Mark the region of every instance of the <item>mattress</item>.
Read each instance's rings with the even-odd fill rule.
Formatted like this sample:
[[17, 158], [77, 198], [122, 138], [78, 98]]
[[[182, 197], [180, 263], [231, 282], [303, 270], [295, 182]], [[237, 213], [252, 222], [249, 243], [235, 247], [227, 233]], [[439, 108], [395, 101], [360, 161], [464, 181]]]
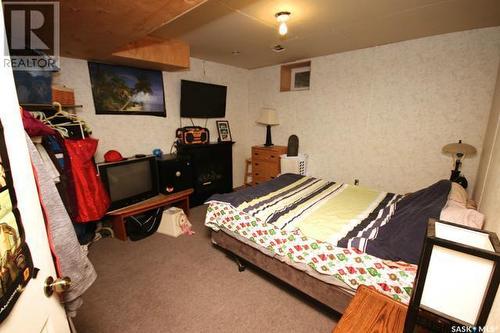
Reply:
[[[404, 198], [400, 195], [363, 189], [309, 177], [288, 174], [266, 183], [234, 193], [214, 196], [209, 199], [205, 225], [216, 231], [220, 230], [266, 254], [321, 280], [353, 292], [361, 284], [369, 285], [403, 303], [409, 302], [417, 267], [411, 261], [417, 262], [428, 218], [439, 213], [446, 200], [450, 185], [444, 180]], [[402, 257], [410, 260], [401, 261]]]
[[341, 280], [335, 277], [328, 275], [321, 274], [313, 270], [308, 270], [304, 264], [292, 261], [282, 260], [284, 259], [282, 256], [276, 255], [271, 251], [264, 248], [244, 237], [243, 237], [236, 233], [231, 231], [224, 228], [220, 228], [219, 232], [223, 232], [233, 238], [260, 251], [266, 255], [277, 259], [285, 262], [289, 265], [301, 271], [307, 271], [307, 273], [317, 279], [340, 288], [352, 295], [355, 295], [355, 290]]

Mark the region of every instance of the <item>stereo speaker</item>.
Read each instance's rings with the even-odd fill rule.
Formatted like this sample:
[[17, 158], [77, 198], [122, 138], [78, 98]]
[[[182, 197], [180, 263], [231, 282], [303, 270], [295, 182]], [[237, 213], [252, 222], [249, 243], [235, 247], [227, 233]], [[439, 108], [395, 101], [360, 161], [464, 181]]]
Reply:
[[158, 164], [159, 182], [159, 188], [161, 193], [165, 194], [169, 194], [181, 191], [193, 187], [193, 174], [190, 160], [184, 157], [180, 158], [172, 154], [166, 154], [157, 159]]
[[203, 128], [198, 126], [189, 126], [185, 127], [176, 129], [176, 136], [179, 143], [184, 144], [190, 145], [199, 144], [208, 144], [210, 140], [209, 135], [209, 131], [207, 128]]

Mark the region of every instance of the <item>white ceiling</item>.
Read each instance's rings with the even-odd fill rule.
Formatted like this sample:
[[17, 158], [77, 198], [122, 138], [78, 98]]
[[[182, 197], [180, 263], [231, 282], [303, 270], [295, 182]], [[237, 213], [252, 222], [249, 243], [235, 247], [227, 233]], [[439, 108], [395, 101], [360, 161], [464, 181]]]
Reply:
[[[250, 69], [323, 55], [370, 47], [438, 34], [500, 25], [500, 0], [209, 0], [201, 5], [152, 32], [150, 35], [162, 38], [175, 38], [183, 40], [190, 44], [192, 57], [204, 59]], [[290, 11], [291, 15], [288, 23], [289, 33], [285, 39], [281, 39], [277, 32], [277, 24], [274, 14], [282, 10]], [[277, 44], [282, 44], [286, 49], [281, 53], [275, 53], [270, 48]], [[233, 51], [238, 51], [239, 55], [233, 55]]]

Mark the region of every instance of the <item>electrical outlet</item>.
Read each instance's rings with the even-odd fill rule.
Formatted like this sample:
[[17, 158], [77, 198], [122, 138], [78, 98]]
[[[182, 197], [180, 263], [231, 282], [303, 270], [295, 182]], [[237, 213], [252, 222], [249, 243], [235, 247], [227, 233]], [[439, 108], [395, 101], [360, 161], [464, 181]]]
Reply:
[[359, 184], [359, 179], [354, 179], [354, 185], [358, 186]]

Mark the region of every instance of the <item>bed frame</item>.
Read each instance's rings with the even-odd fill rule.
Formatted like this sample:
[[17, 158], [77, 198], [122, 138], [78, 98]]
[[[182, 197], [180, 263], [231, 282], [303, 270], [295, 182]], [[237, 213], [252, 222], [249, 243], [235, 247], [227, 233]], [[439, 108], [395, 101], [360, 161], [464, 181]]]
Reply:
[[217, 246], [222, 248], [236, 256], [238, 265], [241, 272], [244, 268], [238, 257], [254, 265], [282, 281], [295, 288], [337, 312], [342, 314], [354, 296], [339, 286], [330, 284], [315, 278], [275, 258], [271, 257], [252, 247], [234, 238], [222, 231], [211, 231], [212, 242]]

